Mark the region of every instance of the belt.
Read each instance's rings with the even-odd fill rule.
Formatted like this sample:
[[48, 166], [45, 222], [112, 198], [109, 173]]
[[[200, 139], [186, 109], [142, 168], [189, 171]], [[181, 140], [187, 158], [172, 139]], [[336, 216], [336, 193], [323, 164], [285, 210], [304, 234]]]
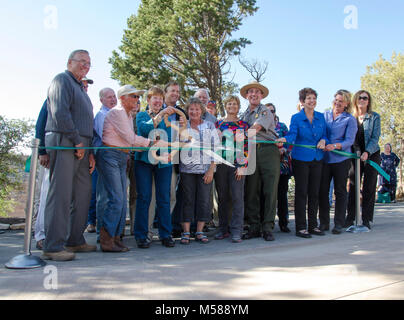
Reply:
[[114, 149], [125, 153], [129, 153], [131, 150], [127, 149], [120, 149], [119, 150], [117, 146], [113, 146], [105, 143], [103, 144], [108, 147], [117, 148], [117, 149]]

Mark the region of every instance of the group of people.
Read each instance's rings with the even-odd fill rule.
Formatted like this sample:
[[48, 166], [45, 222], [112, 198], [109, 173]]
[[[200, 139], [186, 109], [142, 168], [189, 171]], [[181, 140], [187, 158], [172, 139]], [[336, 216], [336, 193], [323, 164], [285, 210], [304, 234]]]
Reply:
[[[126, 221], [127, 203], [127, 177], [129, 176], [129, 209], [131, 216], [131, 231], [139, 248], [149, 248], [152, 242], [150, 235], [153, 224], [157, 224], [159, 238], [164, 246], [173, 247], [177, 244], [172, 235], [180, 233], [179, 244], [188, 245], [192, 239], [203, 244], [211, 241], [204, 232], [206, 224], [212, 220], [213, 200], [217, 194], [219, 229], [214, 238], [218, 240], [228, 238], [235, 243], [260, 236], [267, 241], [274, 241], [273, 231], [277, 212], [281, 231], [288, 232], [288, 182], [291, 176], [295, 176], [295, 214], [296, 236], [308, 239], [312, 235], [323, 235], [330, 227], [330, 205], [328, 199], [328, 191], [333, 178], [336, 199], [333, 234], [340, 234], [343, 228], [353, 224], [355, 215], [354, 172], [352, 160], [332, 150], [359, 151], [361, 155], [361, 172], [364, 176], [362, 191], [363, 201], [362, 222], [370, 229], [373, 218], [377, 172], [364, 161], [368, 159], [380, 164], [381, 158], [378, 144], [380, 133], [380, 116], [372, 110], [372, 100], [369, 92], [361, 90], [351, 97], [351, 93], [345, 90], [336, 91], [332, 109], [324, 113], [316, 112], [317, 92], [309, 87], [299, 91], [299, 112], [292, 116], [289, 131], [286, 124], [279, 122], [274, 104], [263, 105], [262, 100], [268, 96], [268, 89], [256, 81], [241, 87], [240, 95], [248, 101], [248, 109], [240, 115], [241, 99], [233, 95], [224, 99], [225, 117], [218, 120], [214, 102], [210, 101], [207, 89], [198, 89], [182, 108], [177, 104], [180, 99], [180, 85], [176, 82], [169, 82], [164, 89], [154, 85], [146, 93], [147, 106], [145, 111], [139, 111], [140, 99], [146, 92], [129, 85], [123, 85], [116, 93], [108, 87], [100, 91], [101, 108], [94, 118], [92, 105], [85, 88], [91, 64], [89, 53], [84, 50], [76, 50], [69, 55], [66, 71], [56, 76], [51, 82], [45, 104], [47, 115], [42, 127], [42, 145], [40, 163], [49, 169], [49, 190], [43, 201], [43, 232], [41, 248], [45, 259], [65, 261], [74, 259], [75, 253], [96, 251], [97, 247], [86, 243], [83, 233], [86, 229], [99, 232], [100, 249], [105, 252], [125, 252], [129, 250], [122, 240]], [[90, 204], [95, 205], [96, 219], [88, 217]]]

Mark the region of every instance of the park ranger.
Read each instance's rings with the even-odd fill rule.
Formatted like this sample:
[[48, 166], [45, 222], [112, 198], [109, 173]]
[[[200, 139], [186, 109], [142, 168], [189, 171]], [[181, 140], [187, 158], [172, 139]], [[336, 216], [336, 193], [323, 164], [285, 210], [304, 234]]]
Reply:
[[[249, 101], [249, 106], [240, 119], [250, 124], [249, 137], [251, 137], [251, 129], [256, 130], [256, 168], [254, 172], [246, 177], [245, 190], [245, 214], [249, 228], [248, 232], [243, 236], [244, 240], [263, 236], [266, 241], [274, 241], [272, 233], [275, 223], [277, 195], [277, 190], [280, 172], [280, 154], [276, 145], [268, 143], [264, 143], [264, 141], [274, 141], [277, 137], [275, 130], [275, 125], [274, 116], [267, 107], [261, 104], [261, 100], [268, 96], [268, 89], [256, 81], [242, 87], [240, 91], [241, 96]], [[260, 205], [264, 206], [263, 211], [263, 220], [260, 216]]]

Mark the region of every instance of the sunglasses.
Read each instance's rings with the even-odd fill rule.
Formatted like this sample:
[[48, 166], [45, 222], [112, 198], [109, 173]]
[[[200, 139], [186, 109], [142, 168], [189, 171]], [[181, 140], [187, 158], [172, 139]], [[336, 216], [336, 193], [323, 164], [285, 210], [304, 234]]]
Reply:
[[362, 100], [366, 101], [370, 99], [366, 96], [359, 96], [358, 100]]
[[129, 96], [136, 99], [136, 98], [140, 98], [140, 96], [139, 95], [131, 94]]

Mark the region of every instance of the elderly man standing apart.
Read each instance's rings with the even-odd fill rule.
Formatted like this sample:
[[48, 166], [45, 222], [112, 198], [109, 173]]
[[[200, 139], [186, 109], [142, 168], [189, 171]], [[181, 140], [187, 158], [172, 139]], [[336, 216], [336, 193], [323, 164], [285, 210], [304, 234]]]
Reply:
[[[125, 85], [118, 90], [118, 96], [121, 105], [113, 108], [108, 112], [105, 118], [102, 137], [103, 145], [112, 148], [100, 149], [97, 153], [98, 166], [99, 170], [98, 172], [103, 184], [107, 198], [107, 203], [103, 213], [103, 225], [100, 231], [100, 242], [101, 250], [105, 252], [122, 252], [130, 250], [120, 241], [120, 236], [124, 228], [126, 219], [127, 198], [126, 169], [130, 148], [135, 147], [147, 147], [151, 145], [151, 140], [135, 135], [133, 125], [132, 111], [136, 108], [139, 97], [139, 91], [130, 85]], [[115, 148], [122, 147], [123, 149]]]
[[[256, 146], [256, 168], [254, 173], [246, 177], [245, 188], [245, 213], [249, 226], [249, 230], [242, 238], [249, 239], [261, 236], [261, 228], [263, 238], [267, 241], [273, 241], [274, 239], [272, 232], [275, 222], [277, 199], [277, 191], [280, 172], [280, 154], [277, 147], [273, 144], [258, 142]], [[249, 106], [240, 119], [247, 122], [251, 129], [256, 130], [256, 137], [257, 141], [272, 141], [276, 139], [275, 123], [273, 114], [261, 102], [268, 94], [268, 89], [264, 86], [257, 82], [253, 82], [241, 88], [240, 95], [249, 101]], [[260, 215], [260, 185], [263, 185], [264, 207], [264, 218], [261, 226]]]
[[90, 99], [84, 89], [81, 81], [89, 71], [91, 64], [89, 53], [84, 50], [76, 50], [71, 53], [68, 59], [66, 71], [57, 75], [52, 81], [49, 88], [47, 101], [48, 109], [48, 115], [46, 127], [45, 145], [55, 147], [75, 147], [79, 149], [58, 150], [48, 149], [49, 156], [50, 182], [45, 211], [45, 229], [46, 237], [44, 245], [43, 259], [59, 261], [67, 261], [75, 258], [74, 252], [87, 252], [96, 250], [96, 246], [86, 244], [83, 234], [86, 226], [88, 212], [91, 196], [91, 174], [95, 167], [94, 157], [89, 151], [80, 148], [91, 146], [93, 131], [93, 107]]

